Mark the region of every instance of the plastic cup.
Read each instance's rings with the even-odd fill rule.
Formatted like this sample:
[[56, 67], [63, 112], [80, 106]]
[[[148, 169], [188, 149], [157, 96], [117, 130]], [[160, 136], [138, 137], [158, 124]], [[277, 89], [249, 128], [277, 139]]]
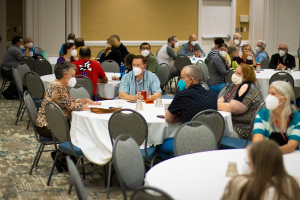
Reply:
[[291, 74], [292, 73], [291, 68], [287, 68], [287, 73]]
[[230, 162], [229, 161], [228, 166], [226, 173], [227, 178], [228, 177], [232, 177], [238, 175], [237, 166], [236, 162]]
[[261, 69], [261, 65], [256, 65], [256, 72], [259, 73], [260, 73]]
[[46, 60], [46, 51], [44, 51], [43, 50], [42, 55]]
[[124, 104], [124, 101], [120, 100], [115, 102], [117, 103], [116, 104], [117, 108], [122, 108]]
[[163, 99], [157, 99], [156, 102], [155, 107], [163, 107], [162, 100]]
[[142, 101], [141, 100], [137, 100], [136, 106], [135, 110], [138, 111], [143, 111]]

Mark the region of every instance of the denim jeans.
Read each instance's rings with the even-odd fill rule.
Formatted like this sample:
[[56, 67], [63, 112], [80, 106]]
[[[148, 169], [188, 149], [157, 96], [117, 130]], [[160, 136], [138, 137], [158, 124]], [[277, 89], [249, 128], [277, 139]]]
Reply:
[[227, 86], [227, 83], [223, 83], [221, 84], [210, 86], [209, 85], [209, 89], [213, 91], [217, 94], [219, 94], [219, 93], [223, 88]]

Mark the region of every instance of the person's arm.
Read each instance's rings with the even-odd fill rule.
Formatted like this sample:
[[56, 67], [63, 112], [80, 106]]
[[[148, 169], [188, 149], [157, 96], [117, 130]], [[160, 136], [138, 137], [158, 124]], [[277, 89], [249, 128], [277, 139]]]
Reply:
[[167, 46], [167, 52], [169, 56], [175, 60], [177, 56], [176, 55], [174, 51], [171, 47]]
[[119, 92], [119, 97], [120, 99], [131, 100], [136, 100], [143, 99], [143, 95], [142, 97], [141, 92], [138, 92], [135, 96], [131, 95], [128, 94], [122, 91]]
[[147, 98], [149, 100], [154, 100], [158, 99], [162, 97], [161, 92], [156, 92], [155, 94], [151, 95], [151, 93], [149, 90], [149, 94]]
[[114, 53], [112, 50], [109, 54], [105, 54], [108, 52], [107, 49], [106, 49], [101, 56], [99, 61], [100, 63], [106, 60], [110, 60], [108, 59], [115, 60], [113, 58], [115, 54]]
[[104, 83], [104, 84], [108, 83], [108, 79], [106, 75], [104, 78], [100, 79], [98, 79], [98, 83]]
[[295, 61], [295, 57], [291, 55], [289, 58], [290, 58], [287, 63], [286, 67], [288, 68], [292, 68], [291, 69], [295, 67], [296, 67]]
[[274, 58], [277, 56], [274, 56], [277, 54], [274, 54], [273, 56], [272, 54], [271, 60], [269, 66], [270, 69], [276, 69], [278, 64], [278, 59]]
[[225, 69], [225, 65], [222, 61], [222, 59], [213, 59], [211, 65], [213, 64], [216, 68], [219, 73], [223, 75], [227, 75], [229, 72], [230, 71]]
[[64, 86], [57, 86], [53, 91], [53, 96], [52, 94], [55, 103], [59, 105], [61, 108], [65, 108], [70, 111], [78, 111], [82, 110], [84, 105], [82, 103], [78, 103], [81, 101], [79, 100], [73, 99], [68, 92], [66, 92], [67, 90], [62, 87]]
[[104, 84], [108, 83], [108, 79], [100, 64], [97, 62], [93, 62], [95, 66], [96, 67], [97, 67], [99, 71], [98, 76], [98, 81], [96, 82], [101, 83], [106, 83]]
[[175, 115], [170, 113], [168, 109], [165, 113], [165, 121], [168, 123], [177, 123], [181, 122], [181, 118], [180, 113], [179, 113]]
[[200, 57], [205, 57], [205, 53], [198, 43], [196, 43], [195, 47], [197, 45], [198, 46], [201, 53]]
[[63, 44], [59, 52], [59, 57], [62, 53], [63, 55], [63, 48], [65, 44]]
[[27, 56], [30, 56], [29, 48], [29, 44], [25, 44], [25, 54], [23, 55]]
[[148, 73], [150, 81], [152, 82], [150, 82], [151, 86], [150, 85], [151, 89], [151, 93], [154, 94], [150, 96], [151, 100], [154, 100], [158, 98], [161, 98], [162, 95], [161, 94], [162, 91], [160, 87], [160, 82], [157, 76], [153, 74], [151, 75]]
[[[188, 56], [192, 56], [193, 54], [192, 52], [191, 54], [188, 48], [186, 48], [185, 44], [183, 45], [182, 46], [180, 50], [180, 54], [182, 54]], [[171, 48], [170, 46], [169, 48]]]
[[266, 131], [262, 121], [261, 116], [263, 116], [263, 114], [261, 114], [265, 111], [261, 110], [256, 116], [255, 118], [253, 130], [253, 137], [252, 141], [253, 143], [261, 141], [265, 140], [264, 139], [265, 136], [266, 138]]
[[285, 154], [289, 153], [294, 152], [297, 147], [298, 145], [299, 147], [299, 142], [295, 140], [289, 140], [287, 144], [282, 146], [281, 145], [281, 150], [283, 154]]

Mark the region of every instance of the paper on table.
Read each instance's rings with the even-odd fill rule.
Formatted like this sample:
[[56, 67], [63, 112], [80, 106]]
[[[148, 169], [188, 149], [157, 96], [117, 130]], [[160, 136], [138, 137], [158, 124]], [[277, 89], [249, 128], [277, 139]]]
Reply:
[[95, 105], [89, 105], [88, 107], [98, 108], [102, 108], [107, 109], [109, 108], [109, 106]]

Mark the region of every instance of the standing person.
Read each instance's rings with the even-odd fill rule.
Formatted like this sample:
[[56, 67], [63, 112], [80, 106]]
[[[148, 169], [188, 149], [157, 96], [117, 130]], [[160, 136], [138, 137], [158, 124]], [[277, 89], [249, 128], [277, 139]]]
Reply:
[[123, 44], [122, 42], [121, 44], [120, 37], [119, 36], [115, 34], [115, 35], [110, 36], [113, 37], [117, 39], [119, 43], [119, 47], [118, 48], [120, 51], [122, 55], [122, 61], [124, 64], [124, 60], [125, 56], [129, 54], [128, 50], [127, 49]]
[[[67, 43], [75, 43], [75, 34], [71, 33], [70, 33], [67, 38]], [[61, 48], [59, 52], [59, 56], [62, 56], [63, 54], [63, 48], [66, 43], [64, 43]]]
[[205, 63], [208, 64], [215, 55], [218, 54], [219, 45], [225, 42], [224, 41], [222, 38], [216, 38], [215, 37], [214, 42], [212, 49], [209, 53], [205, 60]]
[[[119, 66], [120, 66], [123, 61], [123, 58], [121, 53], [119, 49], [119, 45], [120, 45], [118, 41], [115, 37], [111, 37], [107, 39], [106, 49], [104, 51], [99, 60], [100, 63], [106, 60], [113, 60], [117, 62]], [[108, 51], [112, 51], [108, 54], [107, 53]]]
[[255, 56], [255, 61], [258, 63], [262, 63], [262, 62], [267, 55], [265, 51], [266, 46], [266, 42], [262, 40], [260, 40], [257, 42], [257, 46], [255, 48], [256, 53]]
[[279, 53], [272, 55], [270, 63], [270, 68], [273, 69], [279, 70], [283, 69], [292, 68], [296, 67], [295, 61], [295, 57], [290, 54], [288, 54], [289, 47], [288, 46], [286, 43], [280, 43], [278, 49]]
[[[14, 96], [18, 96], [18, 93], [14, 80], [12, 69], [14, 66], [18, 66], [20, 62], [20, 60], [24, 55], [22, 52], [23, 48], [24, 50], [24, 45], [22, 37], [18, 36], [14, 36], [12, 40], [12, 44], [8, 49], [5, 54], [1, 65], [1, 71], [3, 78], [7, 78], [10, 82], [10, 84], [8, 87], [2, 94], [5, 98], [9, 100], [14, 99]], [[29, 53], [29, 44], [25, 44], [25, 56], [30, 56]]]
[[254, 68], [256, 65], [256, 63], [254, 55], [251, 52], [251, 46], [248, 44], [244, 44], [242, 47], [242, 55], [240, 55], [240, 58], [243, 59], [243, 62], [249, 65], [252, 65]]
[[243, 40], [242, 42], [242, 38], [240, 34], [239, 33], [235, 33], [234, 35], [233, 33], [233, 39], [230, 43], [230, 45], [234, 45], [238, 47], [239, 51], [239, 55], [242, 55], [242, 49], [241, 49], [244, 44], [246, 44]]
[[194, 54], [195, 56], [196, 57], [205, 57], [205, 53], [204, 52], [201, 48], [197, 41], [197, 38], [195, 34], [191, 34], [189, 37], [189, 42], [186, 43], [182, 45], [181, 50], [181, 54], [185, 55], [191, 58]]
[[[28, 44], [29, 46], [29, 56], [38, 56], [40, 55], [33, 46], [33, 38], [31, 37], [26, 37], [24, 40], [25, 45]], [[22, 51], [22, 52], [25, 56], [26, 49], [25, 47]]]
[[151, 72], [156, 73], [157, 67], [157, 61], [155, 57], [153, 56], [151, 51], [151, 47], [149, 43], [148, 43], [145, 42], [140, 45], [140, 53], [146, 58], [147, 62], [146, 69]]
[[73, 62], [79, 59], [77, 57], [77, 52], [75, 48], [75, 44], [73, 43], [66, 43], [63, 48], [63, 55], [58, 58], [57, 61], [57, 65], [61, 62], [66, 61]]

